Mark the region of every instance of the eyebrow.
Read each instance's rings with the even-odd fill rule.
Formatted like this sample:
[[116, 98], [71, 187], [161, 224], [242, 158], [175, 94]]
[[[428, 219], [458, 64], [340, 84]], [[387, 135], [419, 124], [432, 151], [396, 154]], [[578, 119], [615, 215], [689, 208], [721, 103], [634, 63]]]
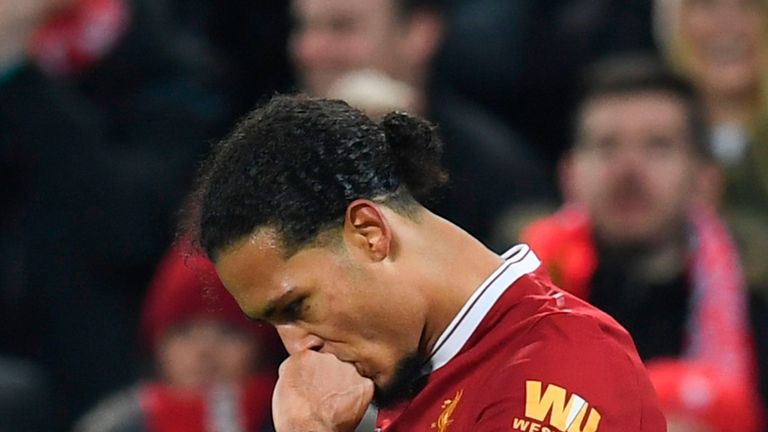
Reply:
[[274, 318], [278, 311], [278, 304], [285, 303], [285, 299], [293, 294], [294, 290], [293, 288], [289, 288], [276, 298], [269, 300], [261, 310], [261, 312], [254, 315], [246, 314], [247, 319], [253, 321], [265, 320], [269, 320]]

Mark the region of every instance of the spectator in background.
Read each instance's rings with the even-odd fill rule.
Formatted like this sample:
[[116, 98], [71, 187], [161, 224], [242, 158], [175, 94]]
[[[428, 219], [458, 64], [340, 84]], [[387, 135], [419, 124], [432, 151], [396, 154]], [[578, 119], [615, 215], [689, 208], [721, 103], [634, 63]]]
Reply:
[[196, 46], [181, 43], [153, 1], [141, 0], [0, 0], [0, 177], [7, 189], [2, 201], [0, 251], [0, 350], [34, 360], [45, 366], [54, 386], [58, 421], [49, 429], [68, 428], [71, 421], [99, 397], [136, 379], [134, 349], [138, 306], [157, 260], [174, 234], [174, 214], [193, 174], [197, 158], [222, 119], [222, 105], [210, 80], [205, 56]]
[[449, 0], [453, 5], [444, 47], [435, 69], [438, 86], [447, 86], [490, 109], [523, 135], [535, 149], [554, 179], [556, 163], [568, 147], [568, 124], [578, 84], [574, 77], [579, 75], [585, 67], [596, 60], [612, 53], [631, 51], [648, 51], [654, 48], [651, 26], [652, 2], [645, 0], [569, 0], [547, 1], [513, 0]]
[[198, 159], [204, 152], [208, 141], [217, 137], [232, 120], [223, 94], [223, 84], [213, 54], [203, 42], [190, 37], [183, 38], [160, 2], [148, 0], [47, 0], [66, 4], [37, 27], [30, 44], [30, 58], [52, 79], [69, 83], [90, 106], [87, 114], [100, 129], [104, 153], [112, 159], [113, 176], [142, 198], [131, 203], [138, 220], [116, 234], [113, 241], [120, 242], [119, 256], [112, 260], [126, 286], [146, 286], [153, 266], [173, 236], [174, 214], [189, 186]]
[[[4, 187], [0, 209], [0, 352], [33, 361], [43, 367], [43, 371], [32, 375], [45, 377], [53, 391], [46, 387], [41, 390], [56, 401], [54, 415], [48, 416], [41, 412], [44, 430], [56, 431], [68, 428], [68, 419], [99, 394], [133, 379], [132, 350], [124, 342], [132, 339], [128, 331], [129, 313], [123, 293], [111, 291], [102, 273], [104, 252], [116, 247], [111, 236], [133, 219], [129, 198], [114, 180], [108, 159], [104, 156], [101, 133], [90, 117], [89, 103], [45, 78], [32, 64], [27, 53], [28, 41], [39, 24], [65, 3], [59, 0], [0, 0], [0, 181]], [[17, 405], [22, 397], [11, 400]], [[42, 392], [33, 388], [31, 394]]]
[[276, 378], [276, 369], [282, 350], [273, 326], [248, 321], [221, 283], [211, 263], [201, 255], [196, 255], [183, 241], [170, 250], [159, 266], [149, 290], [142, 314], [142, 335], [151, 355], [156, 374], [154, 378], [104, 401], [79, 422], [75, 430], [85, 432], [152, 432], [175, 431], [195, 432], [232, 431], [252, 432], [271, 430], [270, 411], [271, 394]]
[[691, 362], [668, 360], [652, 361], [648, 366], [648, 371], [668, 421], [668, 432], [726, 432], [755, 430], [753, 414], [750, 410], [753, 396], [747, 388], [736, 385], [705, 364]]
[[431, 63], [438, 50], [444, 29], [443, 8], [439, 1], [377, 0], [293, 0], [292, 11], [296, 23], [289, 44], [289, 51], [303, 89], [315, 96], [343, 98], [373, 114], [398, 109], [420, 113], [436, 122], [446, 143], [444, 159], [451, 179], [446, 192], [432, 207], [485, 242], [491, 242], [490, 228], [493, 220], [503, 208], [548, 197], [551, 192], [538, 161], [531, 154], [526, 143], [479, 107], [453, 94], [432, 101], [428, 91]]
[[[748, 280], [754, 285], [768, 286], [768, 268], [765, 264], [765, 258], [768, 253], [768, 3], [760, 0], [657, 0], [655, 4], [658, 42], [668, 61], [676, 70], [689, 78], [701, 94], [711, 132], [712, 152], [724, 170], [726, 177], [724, 196], [714, 195], [715, 202], [722, 202], [723, 211], [743, 252]], [[762, 293], [768, 297], [768, 288]]]
[[417, 111], [426, 107], [426, 89], [430, 63], [439, 46], [443, 30], [441, 7], [438, 1], [374, 0], [359, 1], [337, 0], [326, 2], [315, 0], [293, 0], [292, 9], [297, 22], [289, 43], [289, 52], [298, 72], [298, 77], [302, 88], [312, 95], [328, 95], [341, 78], [352, 72], [373, 69], [414, 88], [417, 93], [411, 106], [405, 107]]
[[[555, 280], [568, 290], [609, 313], [631, 332], [642, 359], [683, 358], [707, 365], [726, 381], [750, 395], [743, 408], [748, 414], [744, 431], [759, 431], [761, 413], [757, 393], [758, 360], [752, 333], [762, 325], [757, 319], [750, 327], [749, 296], [735, 246], [724, 223], [698, 192], [717, 180], [707, 146], [704, 124], [693, 88], [648, 58], [628, 56], [610, 59], [596, 65], [587, 76], [585, 92], [575, 116], [574, 146], [562, 165], [562, 185], [567, 202], [562, 210], [529, 226], [521, 236], [539, 254]], [[766, 308], [757, 302], [752, 308]]]

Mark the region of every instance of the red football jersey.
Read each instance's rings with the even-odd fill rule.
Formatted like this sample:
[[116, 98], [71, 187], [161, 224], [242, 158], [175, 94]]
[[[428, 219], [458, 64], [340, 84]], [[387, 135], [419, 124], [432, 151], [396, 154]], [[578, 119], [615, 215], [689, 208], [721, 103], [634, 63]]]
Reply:
[[415, 397], [392, 410], [381, 410], [378, 419], [378, 430], [385, 432], [409, 431], [598, 432], [666, 432], [666, 422], [659, 408], [655, 393], [629, 334], [607, 314], [555, 287], [539, 268], [540, 262], [527, 245], [517, 245], [504, 255], [505, 261], [473, 294], [438, 340], [432, 354], [432, 372], [424, 389]]

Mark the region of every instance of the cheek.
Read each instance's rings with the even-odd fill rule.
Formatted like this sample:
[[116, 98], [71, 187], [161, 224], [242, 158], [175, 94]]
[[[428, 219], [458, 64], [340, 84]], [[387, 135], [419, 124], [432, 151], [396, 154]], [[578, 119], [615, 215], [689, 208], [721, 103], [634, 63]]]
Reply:
[[573, 178], [575, 199], [580, 202], [590, 205], [594, 205], [600, 201], [605, 195], [605, 189], [610, 183], [610, 172], [605, 168], [605, 164], [590, 159], [582, 161], [579, 163], [575, 164], [574, 174]]
[[697, 172], [689, 165], [685, 163], [669, 163], [665, 164], [661, 164], [654, 170], [655, 176], [649, 176], [647, 180], [658, 206], [658, 210], [667, 213], [677, 213], [684, 212], [689, 205], [695, 198], [696, 189], [695, 184]]
[[306, 57], [306, 44], [305, 37], [300, 33], [291, 33], [288, 39], [287, 45], [288, 49], [288, 53], [291, 59], [294, 63], [303, 64]]
[[724, 27], [724, 22], [722, 18], [714, 8], [703, 6], [688, 5], [688, 6], [683, 5], [680, 13], [679, 24], [680, 34], [683, 41], [687, 44], [689, 48], [701, 48], [706, 41], [711, 37], [717, 35]]

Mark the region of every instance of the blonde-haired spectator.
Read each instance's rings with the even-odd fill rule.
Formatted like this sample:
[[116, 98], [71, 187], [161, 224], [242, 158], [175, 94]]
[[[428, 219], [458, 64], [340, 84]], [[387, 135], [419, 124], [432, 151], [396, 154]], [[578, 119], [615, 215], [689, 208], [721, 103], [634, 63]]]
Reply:
[[724, 194], [718, 199], [723, 205], [725, 214], [739, 241], [744, 257], [748, 278], [753, 285], [768, 286], [768, 267], [764, 263], [764, 257], [768, 250], [768, 2], [764, 0], [656, 0], [655, 18], [656, 34], [659, 45], [667, 60], [676, 70], [690, 79], [700, 93], [711, 129], [710, 139], [713, 153], [723, 168], [726, 178]]

